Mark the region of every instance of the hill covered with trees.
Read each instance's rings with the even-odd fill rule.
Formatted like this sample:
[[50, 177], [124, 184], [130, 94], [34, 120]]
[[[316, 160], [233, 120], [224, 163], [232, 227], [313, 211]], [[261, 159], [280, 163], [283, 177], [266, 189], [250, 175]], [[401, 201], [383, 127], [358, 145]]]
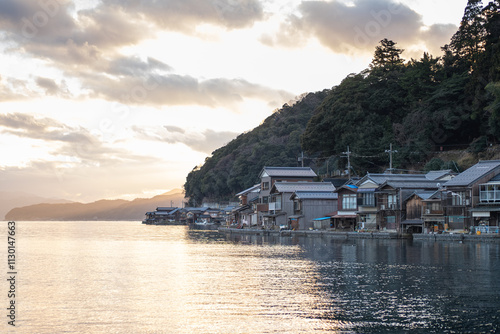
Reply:
[[396, 151], [393, 167], [402, 169], [449, 168], [467, 168], [436, 157], [436, 153], [459, 150], [478, 156], [500, 141], [500, 0], [491, 1], [485, 8], [479, 0], [469, 0], [459, 28], [448, 45], [442, 46], [443, 54], [437, 58], [425, 52], [420, 59], [404, 60], [404, 52], [394, 41], [383, 39], [376, 48], [372, 62], [365, 71], [347, 76], [338, 86], [331, 89], [309, 94], [293, 105], [285, 105], [252, 131], [241, 135], [225, 146], [213, 152], [203, 165], [195, 168], [187, 177], [184, 187], [186, 196], [191, 198], [191, 204], [201, 203], [202, 199], [217, 200], [229, 199], [236, 193], [253, 185], [262, 166], [296, 166], [300, 152], [305, 151], [309, 159], [305, 161], [322, 174], [328, 169], [345, 169], [343, 154], [349, 146], [353, 171], [361, 175], [367, 172], [380, 172], [388, 167], [388, 150], [391, 144]]
[[297, 158], [301, 151], [300, 138], [314, 112], [327, 95], [329, 90], [320, 92], [310, 93], [301, 97], [297, 102], [292, 105], [287, 104], [267, 118], [263, 123], [251, 131], [240, 135], [229, 143], [213, 152], [211, 157], [207, 158], [202, 166], [195, 167], [188, 175], [184, 186], [186, 197], [190, 197], [190, 205], [201, 204], [202, 200], [216, 201], [229, 199], [235, 194], [254, 185], [258, 181], [257, 177], [264, 166], [297, 166]]

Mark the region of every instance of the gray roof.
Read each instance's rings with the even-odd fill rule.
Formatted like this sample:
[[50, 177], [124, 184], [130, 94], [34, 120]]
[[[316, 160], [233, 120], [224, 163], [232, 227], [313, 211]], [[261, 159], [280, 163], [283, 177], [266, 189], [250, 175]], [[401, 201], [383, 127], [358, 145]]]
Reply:
[[315, 177], [318, 175], [309, 167], [264, 167], [260, 175], [262, 176], [264, 172], [268, 175], [272, 177]]
[[431, 198], [431, 196], [435, 194], [438, 191], [416, 191], [411, 195], [415, 195], [419, 197], [424, 200]]
[[315, 192], [301, 191], [297, 191], [290, 197], [295, 197], [299, 199], [338, 199], [338, 195], [337, 193], [329, 192]]
[[248, 195], [247, 194], [252, 192], [256, 192], [260, 190], [260, 184], [257, 184], [253, 186], [238, 193], [234, 196]]
[[500, 174], [497, 175], [490, 180], [491, 181], [495, 182], [499, 182], [500, 180]]
[[327, 191], [334, 192], [335, 188], [332, 183], [326, 182], [276, 182], [273, 187], [277, 192], [282, 193], [292, 193], [296, 191], [305, 191], [312, 192], [321, 191], [325, 192]]
[[436, 191], [439, 187], [440, 183], [439, 181], [435, 181], [423, 179], [424, 180], [399, 180], [395, 181], [391, 180], [384, 183], [383, 185], [388, 185], [394, 188], [399, 189], [404, 188], [409, 189], [407, 188], [414, 189], [436, 189]]
[[177, 208], [175, 207], [158, 207], [157, 206], [156, 211], [171, 211]]
[[338, 178], [327, 178], [323, 179], [323, 182], [330, 182], [337, 188], [342, 186], [347, 183], [346, 182], [350, 181], [348, 179]]
[[444, 183], [444, 186], [448, 187], [451, 186], [469, 186], [473, 184], [490, 173], [497, 171], [500, 173], [500, 160], [492, 160], [488, 161], [481, 161], [476, 164], [463, 172], [456, 176], [452, 179]]
[[186, 207], [181, 210], [184, 212], [203, 212], [211, 208], [207, 207]]
[[450, 170], [441, 170], [431, 171], [426, 174], [399, 174], [377, 173], [369, 173], [355, 184], [360, 185], [366, 181], [369, 180], [379, 185], [391, 181], [417, 181], [421, 180], [436, 181], [446, 176], [455, 174]]
[[259, 199], [259, 193], [255, 192], [256, 193], [250, 193], [248, 197], [247, 198], [247, 202], [251, 202], [256, 200]]
[[388, 181], [399, 181], [422, 180], [428, 180], [424, 174], [375, 174], [369, 173], [355, 184], [360, 185], [365, 181], [370, 180], [376, 184], [380, 185]]
[[455, 174], [452, 170], [448, 169], [449, 170], [442, 170], [430, 171], [426, 174], [425, 175], [427, 179], [432, 180], [437, 180], [442, 178], [446, 176]]

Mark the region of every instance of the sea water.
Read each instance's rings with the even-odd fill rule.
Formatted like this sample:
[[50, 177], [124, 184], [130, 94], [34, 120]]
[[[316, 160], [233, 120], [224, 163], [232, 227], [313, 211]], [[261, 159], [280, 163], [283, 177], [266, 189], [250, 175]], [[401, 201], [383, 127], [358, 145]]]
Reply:
[[[500, 243], [427, 242], [406, 240], [347, 240], [322, 237], [290, 237], [224, 234], [214, 231], [191, 229], [185, 226], [150, 226], [135, 222], [15, 222], [15, 298], [8, 298], [8, 234], [7, 221], [2, 228], [4, 246], [0, 245], [4, 282], [0, 287], [0, 304], [5, 314], [1, 317], [0, 332], [25, 333], [376, 333], [399, 332], [426, 333], [494, 333], [500, 331]], [[15, 327], [9, 324], [9, 303], [15, 299]]]

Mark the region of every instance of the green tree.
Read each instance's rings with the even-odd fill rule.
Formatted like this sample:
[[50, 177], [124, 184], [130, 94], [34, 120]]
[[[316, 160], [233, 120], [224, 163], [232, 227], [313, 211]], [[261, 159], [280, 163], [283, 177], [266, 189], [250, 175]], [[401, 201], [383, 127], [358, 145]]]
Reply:
[[315, 109], [327, 95], [328, 89], [321, 92], [310, 93], [303, 96], [293, 106], [285, 105], [267, 118], [262, 124], [251, 131], [240, 135], [229, 143], [213, 152], [211, 157], [207, 157], [203, 165], [195, 168], [187, 175], [184, 187], [186, 197], [191, 198], [190, 205], [201, 204], [204, 200], [215, 201], [229, 200], [237, 193], [254, 185], [258, 180], [258, 174], [264, 166], [297, 166], [297, 157], [301, 150], [300, 143], [300, 136], [304, 130]]
[[400, 58], [404, 50], [396, 47], [396, 43], [386, 38], [380, 41], [380, 45], [376, 47], [373, 60], [369, 67], [373, 70], [374, 69], [380, 68], [386, 71], [393, 70], [400, 66], [404, 63], [404, 59]]
[[484, 49], [485, 31], [484, 25], [485, 21], [482, 11], [482, 0], [469, 0], [465, 9], [458, 31], [453, 36], [451, 40], [450, 47], [454, 54], [455, 55], [457, 64], [465, 66], [467, 69], [471, 70], [475, 69], [476, 64], [483, 49]]
[[482, 59], [482, 65], [483, 69], [482, 74], [490, 81], [495, 82], [500, 81], [500, 0], [496, 0], [491, 2], [483, 9], [483, 14], [485, 18], [485, 49], [484, 56]]

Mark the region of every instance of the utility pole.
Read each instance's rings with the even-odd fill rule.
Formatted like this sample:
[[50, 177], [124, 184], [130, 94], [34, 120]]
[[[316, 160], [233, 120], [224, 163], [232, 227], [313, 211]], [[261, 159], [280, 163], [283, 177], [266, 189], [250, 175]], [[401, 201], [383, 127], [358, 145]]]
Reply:
[[347, 147], [347, 151], [342, 153], [343, 155], [344, 153], [347, 157], [348, 163], [348, 177], [350, 181], [351, 178], [351, 169], [350, 160], [350, 156], [352, 152], [350, 150], [348, 145]]
[[385, 150], [385, 153], [389, 153], [390, 157], [390, 164], [389, 173], [392, 174], [393, 169], [392, 165], [393, 167], [393, 163], [392, 154], [394, 153], [398, 153], [398, 151], [397, 150], [393, 150], [392, 147], [392, 143], [390, 144], [390, 148], [389, 150]]
[[301, 166], [304, 167], [304, 154], [302, 150], [301, 154], [301, 158], [300, 156], [298, 160], [301, 161]]

